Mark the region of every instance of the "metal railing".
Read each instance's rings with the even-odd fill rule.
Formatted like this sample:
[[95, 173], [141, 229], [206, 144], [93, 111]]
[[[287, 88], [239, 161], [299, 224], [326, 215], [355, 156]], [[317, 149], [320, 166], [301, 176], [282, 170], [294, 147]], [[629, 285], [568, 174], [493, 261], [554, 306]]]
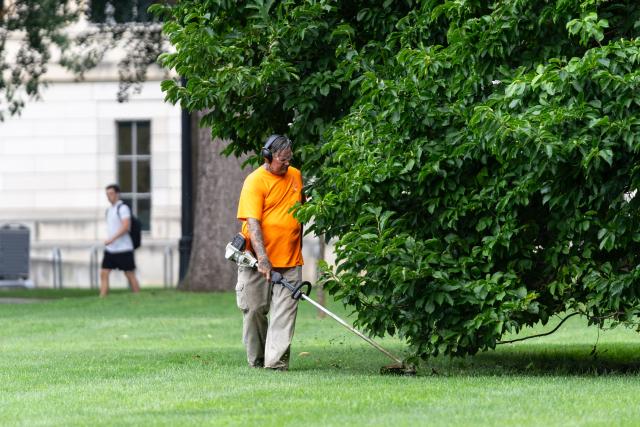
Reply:
[[100, 246], [96, 245], [91, 247], [90, 262], [89, 269], [90, 281], [90, 285], [91, 289], [97, 289], [99, 286], [99, 250]]
[[52, 264], [53, 286], [54, 289], [62, 289], [63, 285], [62, 262], [62, 258], [60, 248], [54, 247], [52, 250]]
[[164, 250], [163, 261], [164, 284], [164, 288], [170, 288], [174, 287], [173, 277], [173, 248], [167, 245]]
[[[174, 288], [176, 285], [175, 281], [174, 254], [174, 248], [171, 246], [165, 246], [163, 254], [163, 284], [164, 288]], [[90, 289], [98, 289], [100, 285], [100, 249], [103, 247], [99, 245], [93, 245], [90, 250], [89, 269]], [[63, 280], [63, 263], [61, 251], [60, 247], [53, 247], [51, 254], [51, 265], [54, 289], [62, 289], [64, 285]]]

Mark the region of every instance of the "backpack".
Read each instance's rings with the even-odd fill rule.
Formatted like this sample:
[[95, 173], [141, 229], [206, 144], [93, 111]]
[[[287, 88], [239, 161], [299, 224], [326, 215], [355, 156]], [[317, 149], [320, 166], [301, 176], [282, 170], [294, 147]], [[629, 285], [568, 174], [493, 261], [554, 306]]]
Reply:
[[130, 221], [129, 234], [131, 238], [133, 245], [134, 250], [141, 246], [141, 229], [142, 225], [139, 219], [135, 216], [131, 207], [127, 203], [123, 202], [122, 205], [119, 205], [117, 211], [118, 217], [121, 217], [119, 212], [120, 206], [125, 205], [129, 207], [130, 213]]

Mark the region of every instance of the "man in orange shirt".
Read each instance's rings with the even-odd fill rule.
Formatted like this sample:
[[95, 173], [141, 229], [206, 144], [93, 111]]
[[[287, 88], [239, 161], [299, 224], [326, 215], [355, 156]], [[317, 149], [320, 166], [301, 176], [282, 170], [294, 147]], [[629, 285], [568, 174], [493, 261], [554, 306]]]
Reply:
[[302, 180], [300, 171], [290, 165], [292, 154], [291, 142], [286, 136], [272, 135], [267, 140], [262, 150], [264, 164], [254, 171], [245, 179], [240, 197], [237, 218], [242, 221], [242, 232], [248, 242], [247, 249], [253, 251], [258, 261], [258, 268], [239, 267], [236, 288], [237, 304], [243, 313], [243, 340], [247, 353], [247, 359], [250, 366], [284, 370], [288, 370], [290, 347], [294, 331], [297, 308], [297, 300], [292, 299], [290, 291], [279, 285], [273, 285], [270, 280], [272, 271], [279, 271], [288, 282], [300, 281], [303, 261], [301, 252], [302, 232], [300, 223], [293, 217], [292, 208], [297, 202], [303, 203]]

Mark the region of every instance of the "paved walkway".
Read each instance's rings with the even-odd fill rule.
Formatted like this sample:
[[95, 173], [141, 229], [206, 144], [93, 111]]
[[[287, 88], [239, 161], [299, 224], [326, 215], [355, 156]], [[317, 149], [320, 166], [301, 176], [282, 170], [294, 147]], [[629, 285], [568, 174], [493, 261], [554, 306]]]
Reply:
[[50, 300], [45, 299], [31, 298], [26, 298], [0, 297], [0, 304], [24, 304], [37, 303], [49, 301]]

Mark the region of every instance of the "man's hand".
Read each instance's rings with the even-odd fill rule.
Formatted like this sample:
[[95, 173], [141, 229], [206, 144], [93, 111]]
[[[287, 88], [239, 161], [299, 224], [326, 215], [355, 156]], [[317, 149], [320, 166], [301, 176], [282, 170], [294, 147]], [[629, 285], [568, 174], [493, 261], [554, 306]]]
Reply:
[[267, 283], [270, 283], [271, 277], [272, 265], [269, 259], [265, 256], [258, 259], [258, 264], [257, 268], [259, 272], [266, 276]]

